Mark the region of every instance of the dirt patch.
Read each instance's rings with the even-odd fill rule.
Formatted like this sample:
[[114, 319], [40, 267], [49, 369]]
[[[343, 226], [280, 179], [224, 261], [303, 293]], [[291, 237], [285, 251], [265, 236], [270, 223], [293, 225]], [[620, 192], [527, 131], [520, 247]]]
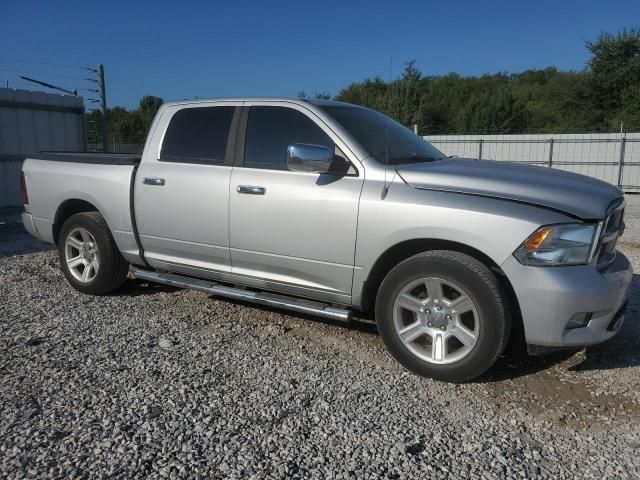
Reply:
[[540, 421], [549, 421], [555, 425], [582, 430], [607, 430], [613, 423], [626, 422], [637, 422], [640, 418], [640, 405], [623, 396], [605, 393], [593, 389], [567, 370], [582, 362], [581, 354], [577, 354], [549, 369], [527, 375], [493, 383], [490, 386], [492, 401], [501, 412], [522, 411]]
[[372, 334], [363, 335], [359, 332], [355, 332], [347, 327], [328, 327], [324, 328], [315, 324], [304, 325], [293, 328], [288, 333], [302, 339], [306, 339], [323, 347], [342, 353], [346, 353], [356, 361], [360, 361], [372, 365], [376, 365], [385, 368], [392, 368], [396, 367], [385, 352], [382, 340], [377, 334]]

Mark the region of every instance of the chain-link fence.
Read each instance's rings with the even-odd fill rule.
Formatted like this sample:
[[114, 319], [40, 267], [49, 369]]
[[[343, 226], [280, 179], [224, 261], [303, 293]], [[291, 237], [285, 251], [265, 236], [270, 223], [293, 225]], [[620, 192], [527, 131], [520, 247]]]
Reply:
[[431, 135], [423, 137], [446, 154], [459, 157], [476, 158], [545, 166], [582, 174], [603, 180], [619, 187], [628, 192], [640, 192], [640, 133], [624, 133], [622, 134], [561, 134], [477, 135]]

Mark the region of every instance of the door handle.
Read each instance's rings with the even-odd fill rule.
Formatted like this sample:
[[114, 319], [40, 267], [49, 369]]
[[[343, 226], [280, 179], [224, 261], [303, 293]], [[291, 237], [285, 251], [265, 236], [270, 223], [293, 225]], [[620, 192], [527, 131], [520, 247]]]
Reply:
[[244, 185], [239, 185], [237, 188], [237, 192], [243, 194], [263, 195], [267, 192], [266, 191], [265, 187], [258, 186]]
[[164, 186], [165, 184], [165, 179], [161, 178], [150, 177], [146, 177], [143, 179], [143, 183], [147, 185], [158, 186]]

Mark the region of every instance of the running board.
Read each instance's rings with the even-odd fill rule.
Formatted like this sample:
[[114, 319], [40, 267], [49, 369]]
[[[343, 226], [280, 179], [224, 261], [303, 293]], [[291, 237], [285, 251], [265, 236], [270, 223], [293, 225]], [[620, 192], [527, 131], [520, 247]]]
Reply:
[[133, 273], [134, 277], [146, 281], [199, 291], [212, 295], [234, 299], [294, 311], [300, 313], [308, 314], [345, 322], [351, 319], [351, 310], [333, 307], [329, 304], [282, 295], [263, 292], [256, 292], [222, 285], [214, 282], [176, 274], [154, 272], [136, 269]]

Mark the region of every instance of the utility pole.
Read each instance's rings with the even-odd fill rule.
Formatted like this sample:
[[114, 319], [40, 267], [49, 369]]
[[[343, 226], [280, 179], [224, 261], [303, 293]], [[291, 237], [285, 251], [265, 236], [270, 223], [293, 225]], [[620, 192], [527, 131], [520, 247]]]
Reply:
[[100, 100], [100, 105], [103, 117], [102, 122], [102, 134], [103, 152], [108, 152], [108, 128], [107, 109], [105, 87], [104, 68], [102, 64], [98, 64], [96, 73], [98, 77], [98, 83]]

